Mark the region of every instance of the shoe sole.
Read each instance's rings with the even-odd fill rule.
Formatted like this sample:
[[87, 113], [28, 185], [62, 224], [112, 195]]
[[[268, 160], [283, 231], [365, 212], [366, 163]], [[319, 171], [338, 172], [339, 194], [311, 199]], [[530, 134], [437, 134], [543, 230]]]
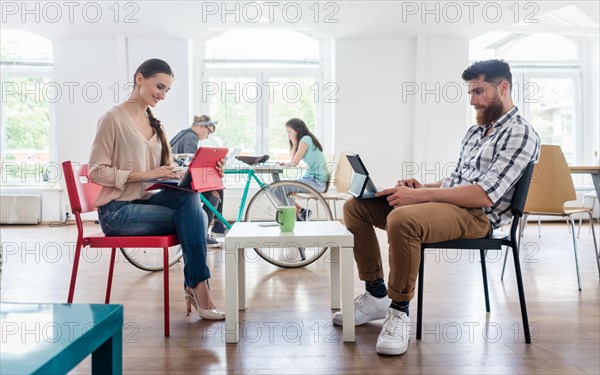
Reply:
[[[382, 316], [362, 322], [358, 321], [360, 322], [355, 321], [355, 326], [360, 326], [373, 321], [385, 319], [385, 315]], [[333, 324], [339, 326], [343, 326], [343, 320], [341, 319], [336, 319], [336, 316], [334, 316], [332, 320], [333, 320]]]
[[376, 352], [381, 355], [385, 355], [390, 356], [400, 355], [406, 353], [408, 348], [404, 349], [404, 350], [397, 348], [382, 348], [376, 347]]

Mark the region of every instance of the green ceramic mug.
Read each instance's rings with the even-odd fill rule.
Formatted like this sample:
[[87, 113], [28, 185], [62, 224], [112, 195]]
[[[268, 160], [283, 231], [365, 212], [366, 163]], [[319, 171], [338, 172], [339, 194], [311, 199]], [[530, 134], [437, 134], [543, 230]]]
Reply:
[[276, 220], [279, 225], [281, 232], [293, 232], [296, 220], [296, 206], [282, 206], [277, 208], [276, 216]]

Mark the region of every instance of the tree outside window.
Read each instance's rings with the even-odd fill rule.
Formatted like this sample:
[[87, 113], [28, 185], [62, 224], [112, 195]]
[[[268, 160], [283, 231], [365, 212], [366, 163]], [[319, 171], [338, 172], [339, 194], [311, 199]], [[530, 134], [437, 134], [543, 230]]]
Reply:
[[42, 182], [44, 177], [51, 178], [47, 173], [41, 174], [45, 170], [55, 171], [56, 168], [48, 168], [52, 153], [50, 141], [51, 137], [50, 103], [46, 100], [51, 90], [50, 81], [52, 52], [50, 42], [35, 35], [16, 30], [7, 30], [2, 32], [0, 53], [2, 74], [1, 133], [2, 184], [32, 184]]

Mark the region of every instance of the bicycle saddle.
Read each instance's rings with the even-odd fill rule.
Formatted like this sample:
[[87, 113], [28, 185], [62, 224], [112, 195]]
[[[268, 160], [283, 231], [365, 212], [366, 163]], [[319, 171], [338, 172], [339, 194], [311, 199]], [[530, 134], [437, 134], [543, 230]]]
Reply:
[[266, 162], [269, 158], [270, 156], [267, 154], [263, 155], [257, 156], [237, 156], [236, 158], [241, 161], [249, 165], [254, 165]]

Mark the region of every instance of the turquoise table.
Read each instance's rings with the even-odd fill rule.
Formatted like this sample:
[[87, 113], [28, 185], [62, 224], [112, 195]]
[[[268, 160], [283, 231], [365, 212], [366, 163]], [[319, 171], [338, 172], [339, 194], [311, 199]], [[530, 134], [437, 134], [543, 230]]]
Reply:
[[36, 304], [0, 303], [0, 374], [65, 374], [92, 353], [92, 374], [122, 374], [122, 344], [123, 306], [107, 304]]

